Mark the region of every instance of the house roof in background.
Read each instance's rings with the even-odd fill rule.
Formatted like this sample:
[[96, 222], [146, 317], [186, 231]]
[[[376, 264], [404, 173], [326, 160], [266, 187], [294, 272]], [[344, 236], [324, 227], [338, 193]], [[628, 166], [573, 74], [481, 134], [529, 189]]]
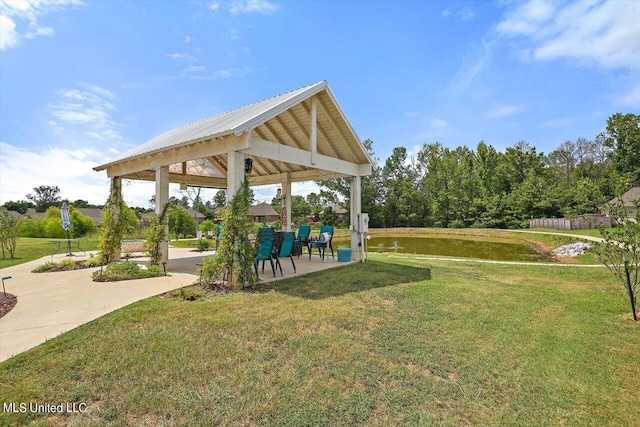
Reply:
[[[622, 195], [621, 198], [622, 202], [625, 207], [630, 207], [634, 206], [633, 202], [640, 199], [640, 187], [633, 187]], [[615, 204], [620, 200], [616, 197], [609, 201], [608, 204]]]
[[271, 205], [264, 202], [259, 204], [251, 206], [249, 210], [249, 215], [254, 216], [277, 216], [279, 215]]

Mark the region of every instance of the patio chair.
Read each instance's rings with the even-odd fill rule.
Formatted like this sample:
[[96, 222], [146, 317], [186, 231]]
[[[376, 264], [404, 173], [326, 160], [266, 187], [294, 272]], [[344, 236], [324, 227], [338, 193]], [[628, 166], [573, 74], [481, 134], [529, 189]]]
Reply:
[[257, 248], [256, 255], [254, 259], [254, 267], [257, 278], [258, 276], [258, 265], [259, 261], [263, 261], [262, 271], [264, 274], [264, 261], [269, 260], [271, 265], [274, 277], [276, 277], [275, 270], [275, 266], [273, 260], [273, 255], [272, 253], [274, 245], [275, 240], [274, 239], [275, 235], [272, 233], [265, 232], [261, 234], [258, 234], [257, 243]]
[[[322, 226], [320, 229], [320, 233], [317, 239], [311, 241], [311, 248], [317, 248], [322, 259], [324, 260], [325, 251], [327, 248], [331, 250], [331, 254], [333, 259], [335, 259], [332, 243], [332, 240], [334, 232], [334, 226]], [[309, 259], [311, 259], [311, 251], [309, 254]]]
[[216, 225], [216, 234], [215, 232], [216, 238], [216, 253], [218, 250], [220, 241], [225, 239], [224, 226], [221, 222]]
[[294, 246], [295, 246], [298, 258], [299, 258], [302, 253], [302, 249], [303, 245], [307, 248], [308, 253], [310, 254], [310, 249], [309, 245], [310, 241], [310, 231], [311, 227], [308, 225], [301, 225], [298, 229], [298, 233], [297, 237], [294, 242]]
[[295, 264], [293, 258], [292, 253], [294, 241], [295, 236], [293, 232], [282, 232], [282, 241], [279, 250], [275, 253], [277, 253], [276, 260], [276, 268], [280, 268], [281, 276], [283, 276], [283, 272], [282, 267], [280, 262], [280, 258], [290, 257], [292, 265], [295, 273], [297, 273]]

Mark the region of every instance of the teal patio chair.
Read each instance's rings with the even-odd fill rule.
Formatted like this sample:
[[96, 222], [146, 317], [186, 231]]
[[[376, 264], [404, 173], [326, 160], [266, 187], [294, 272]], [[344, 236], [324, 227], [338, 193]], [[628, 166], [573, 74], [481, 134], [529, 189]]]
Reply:
[[301, 225], [298, 229], [298, 234], [294, 242], [294, 246], [295, 246], [298, 258], [299, 258], [302, 253], [303, 244], [306, 248], [310, 256], [311, 249], [310, 251], [310, 237], [311, 227], [308, 225]]
[[272, 270], [274, 277], [276, 277], [275, 270], [275, 266], [273, 260], [273, 255], [272, 253], [274, 245], [275, 239], [274, 241], [275, 234], [263, 233], [258, 235], [257, 244], [257, 248], [256, 255], [254, 259], [254, 267], [257, 278], [258, 276], [258, 265], [259, 261], [263, 261], [262, 273], [264, 270], [264, 261], [269, 260], [271, 265]]
[[293, 258], [292, 253], [294, 242], [295, 236], [293, 232], [282, 232], [282, 241], [279, 250], [276, 251], [276, 267], [279, 267], [282, 277], [283, 273], [282, 266], [280, 262], [280, 258], [290, 257], [292, 265], [295, 273], [297, 273], [295, 264]]

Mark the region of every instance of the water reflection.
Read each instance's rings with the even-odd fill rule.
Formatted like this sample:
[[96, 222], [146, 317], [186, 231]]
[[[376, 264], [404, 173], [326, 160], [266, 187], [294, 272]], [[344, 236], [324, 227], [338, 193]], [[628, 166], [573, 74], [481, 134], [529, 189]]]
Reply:
[[[549, 261], [548, 257], [541, 253], [534, 247], [523, 242], [516, 241], [492, 242], [468, 238], [452, 237], [379, 237], [372, 236], [368, 243], [369, 252], [390, 252], [457, 257], [462, 257], [510, 261]], [[349, 246], [349, 241], [345, 239], [336, 239], [333, 246]]]

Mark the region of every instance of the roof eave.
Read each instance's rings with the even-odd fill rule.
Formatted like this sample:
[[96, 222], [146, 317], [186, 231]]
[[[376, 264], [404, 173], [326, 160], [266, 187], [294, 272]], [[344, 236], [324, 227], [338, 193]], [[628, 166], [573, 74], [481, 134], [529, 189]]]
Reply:
[[164, 151], [176, 149], [213, 139], [219, 138], [230, 135], [234, 131], [226, 131], [213, 134], [187, 141], [168, 147], [159, 148], [155, 150], [124, 158], [100, 165], [93, 168], [93, 170], [98, 171], [106, 170], [110, 167], [126, 162], [160, 153]]

